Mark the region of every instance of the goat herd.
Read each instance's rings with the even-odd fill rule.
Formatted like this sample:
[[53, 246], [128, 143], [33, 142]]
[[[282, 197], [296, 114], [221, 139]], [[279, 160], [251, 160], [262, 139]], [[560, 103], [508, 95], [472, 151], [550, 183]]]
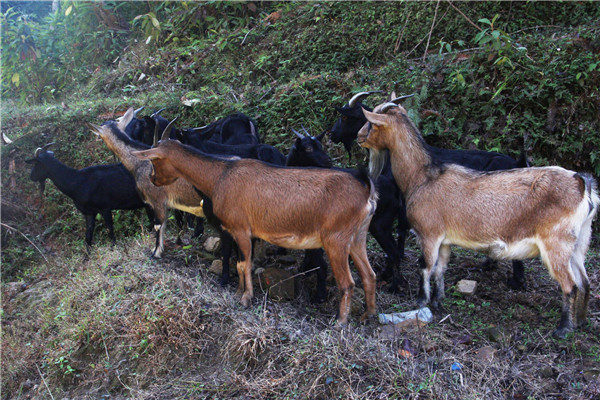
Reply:
[[[600, 203], [596, 183], [591, 176], [555, 167], [530, 167], [524, 152], [517, 162], [506, 155], [490, 152], [441, 149], [427, 145], [399, 102], [409, 96], [395, 97], [371, 110], [361, 102], [373, 92], [362, 92], [353, 97], [346, 106], [336, 109], [341, 116], [331, 130], [332, 141], [343, 144], [349, 154], [354, 140], [370, 151], [369, 170], [334, 168], [321, 143], [324, 133], [315, 137], [293, 131], [298, 136], [286, 159], [275, 147], [261, 143], [254, 121], [242, 114], [234, 114], [202, 128], [177, 129], [158, 112], [140, 119], [132, 108], [117, 120], [89, 126], [121, 160], [121, 164], [94, 166], [75, 171], [56, 160], [47, 145], [36, 150], [30, 179], [39, 182], [43, 192], [46, 177], [71, 199], [86, 218], [86, 244], [91, 245], [96, 215], [100, 213], [106, 222], [111, 240], [115, 241], [111, 210], [145, 208], [157, 234], [153, 257], [160, 258], [164, 248], [164, 234], [169, 208], [175, 209], [178, 223], [183, 223], [182, 211], [207, 220], [221, 235], [223, 264], [222, 286], [229, 281], [229, 259], [235, 243], [238, 249], [238, 293], [244, 306], [249, 306], [253, 297], [252, 270], [252, 238], [258, 238], [284, 248], [306, 249], [304, 263], [318, 267], [317, 301], [325, 299], [326, 253], [341, 295], [337, 322], [347, 323], [354, 283], [349, 266], [349, 256], [358, 270], [365, 293], [366, 311], [362, 319], [375, 315], [375, 276], [366, 253], [367, 231], [371, 233], [387, 255], [388, 264], [383, 274], [391, 278], [393, 289], [403, 282], [399, 269], [408, 228], [414, 231], [422, 251], [418, 306], [439, 305], [444, 296], [444, 274], [450, 255], [450, 244], [483, 252], [495, 259], [513, 259], [513, 275], [509, 283], [514, 288], [524, 283], [523, 259], [540, 256], [550, 273], [559, 282], [563, 294], [562, 317], [554, 334], [562, 337], [585, 322], [590, 291], [584, 261], [590, 240], [592, 222]], [[202, 233], [202, 222], [198, 218], [195, 235]], [[399, 240], [394, 240], [393, 229], [396, 223]]]

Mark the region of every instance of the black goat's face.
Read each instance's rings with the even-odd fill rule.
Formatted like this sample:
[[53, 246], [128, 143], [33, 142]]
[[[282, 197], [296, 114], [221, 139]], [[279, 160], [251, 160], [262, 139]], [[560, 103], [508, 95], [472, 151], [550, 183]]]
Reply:
[[49, 151], [41, 153], [34, 158], [26, 161], [28, 163], [33, 165], [30, 175], [31, 180], [40, 184], [40, 193], [43, 195], [45, 188], [45, 181], [49, 176], [46, 168], [42, 160], [46, 157], [53, 157], [53, 152]]
[[352, 107], [345, 106], [341, 108], [339, 107], [334, 108], [340, 115], [331, 130], [331, 138], [334, 143], [342, 143], [349, 154], [351, 153], [352, 144], [356, 140], [358, 132], [366, 121], [361, 109], [362, 105], [359, 103]]
[[331, 159], [327, 153], [325, 152], [321, 143], [322, 135], [318, 137], [306, 136], [302, 138], [297, 138], [288, 155], [286, 165], [291, 166], [314, 166], [324, 168], [331, 168], [332, 164]]

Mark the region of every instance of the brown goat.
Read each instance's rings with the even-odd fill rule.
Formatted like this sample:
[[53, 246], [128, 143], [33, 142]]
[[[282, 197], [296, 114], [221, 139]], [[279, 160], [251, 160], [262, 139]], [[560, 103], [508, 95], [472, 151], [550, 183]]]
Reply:
[[375, 108], [373, 112], [363, 111], [368, 121], [361, 129], [358, 135], [359, 145], [370, 149], [372, 165], [377, 169], [387, 148], [391, 159], [393, 174], [406, 199], [408, 219], [418, 238], [425, 260], [419, 304], [424, 305], [430, 301], [430, 278], [433, 273], [436, 286], [432, 305], [437, 306], [444, 296], [444, 274], [450, 255], [450, 245], [455, 245], [487, 253], [496, 259], [522, 259], [540, 256], [550, 273], [560, 284], [563, 295], [562, 317], [555, 335], [562, 336], [585, 322], [589, 297], [589, 281], [583, 264], [591, 236], [591, 225], [599, 204], [596, 183], [591, 177], [556, 167], [527, 168], [490, 172], [475, 171], [455, 164], [444, 164], [427, 152], [423, 139], [403, 108], [393, 103], [386, 103]]
[[189, 181], [194, 187], [212, 200], [214, 213], [220, 220], [224, 229], [235, 239], [241, 254], [237, 267], [239, 278], [238, 294], [244, 306], [249, 306], [253, 293], [251, 270], [251, 238], [259, 238], [282, 247], [296, 249], [324, 248], [329, 258], [338, 287], [342, 294], [337, 320], [344, 325], [347, 321], [354, 285], [347, 258], [351, 256], [360, 275], [365, 292], [366, 312], [362, 318], [375, 314], [375, 275], [368, 261], [366, 249], [366, 237], [370, 221], [375, 209], [377, 196], [373, 183], [365, 173], [357, 177], [347, 172], [313, 168], [295, 168], [274, 166], [253, 159], [225, 160], [201, 153], [193, 148], [172, 140], [161, 140], [156, 148], [131, 153], [143, 160], [151, 160], [154, 167], [151, 180], [155, 185], [167, 185], [176, 184], [179, 177]]
[[[152, 255], [157, 258], [161, 258], [164, 247], [164, 232], [168, 218], [168, 209], [173, 208], [203, 217], [202, 200], [191, 184], [183, 180], [174, 185], [166, 187], [157, 187], [150, 182], [150, 175], [153, 167], [150, 162], [141, 160], [131, 155], [131, 151], [149, 149], [149, 146], [131, 139], [124, 131], [126, 127], [136, 115], [132, 107], [117, 121], [110, 121], [100, 126], [88, 124], [92, 132], [102, 138], [109, 149], [116, 154], [125, 167], [133, 176], [136, 182], [136, 186], [144, 202], [153, 208], [157, 222], [154, 227], [157, 235], [155, 248]], [[166, 132], [171, 131], [167, 128]]]

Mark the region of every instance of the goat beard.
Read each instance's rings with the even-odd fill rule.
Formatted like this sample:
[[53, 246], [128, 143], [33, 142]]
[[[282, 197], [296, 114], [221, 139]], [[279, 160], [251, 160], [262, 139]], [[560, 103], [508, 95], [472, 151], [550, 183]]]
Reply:
[[369, 173], [373, 181], [376, 181], [381, 174], [382, 171], [388, 158], [388, 154], [389, 154], [388, 150], [382, 150], [382, 151], [374, 149], [370, 149], [369, 156]]

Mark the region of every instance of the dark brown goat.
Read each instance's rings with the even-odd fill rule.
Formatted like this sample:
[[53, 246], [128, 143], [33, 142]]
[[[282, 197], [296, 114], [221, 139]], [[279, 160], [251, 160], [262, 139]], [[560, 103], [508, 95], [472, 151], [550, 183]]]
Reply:
[[583, 264], [591, 236], [591, 224], [600, 203], [596, 183], [592, 177], [557, 167], [525, 168], [491, 172], [480, 172], [455, 164], [446, 164], [436, 159], [428, 150], [423, 139], [403, 108], [393, 103], [386, 103], [375, 108], [373, 112], [363, 111], [368, 121], [360, 130], [358, 136], [359, 145], [370, 149], [372, 161], [389, 150], [393, 174], [406, 199], [408, 220], [416, 233], [425, 259], [420, 305], [426, 305], [430, 299], [430, 276], [434, 276], [436, 286], [433, 298], [434, 306], [444, 298], [444, 282], [443, 275], [450, 257], [450, 244], [484, 252], [497, 259], [522, 259], [540, 256], [550, 273], [560, 284], [563, 295], [562, 317], [555, 335], [562, 336], [585, 323], [589, 298], [589, 281]]
[[358, 179], [347, 172], [322, 169], [280, 167], [249, 159], [225, 160], [204, 154], [193, 148], [172, 140], [162, 140], [156, 148], [131, 153], [142, 160], [151, 160], [153, 165], [152, 182], [159, 186], [172, 184], [180, 178], [187, 180], [200, 192], [212, 199], [214, 213], [237, 243], [242, 258], [237, 265], [239, 280], [238, 294], [244, 306], [249, 306], [253, 293], [251, 269], [252, 237], [259, 238], [282, 247], [297, 249], [324, 248], [329, 258], [335, 278], [342, 294], [337, 321], [343, 324], [347, 322], [354, 285], [347, 258], [351, 256], [360, 275], [365, 292], [366, 312], [362, 318], [375, 314], [375, 275], [368, 261], [366, 249], [366, 236], [371, 218], [375, 210], [377, 197], [374, 185], [365, 173]]

